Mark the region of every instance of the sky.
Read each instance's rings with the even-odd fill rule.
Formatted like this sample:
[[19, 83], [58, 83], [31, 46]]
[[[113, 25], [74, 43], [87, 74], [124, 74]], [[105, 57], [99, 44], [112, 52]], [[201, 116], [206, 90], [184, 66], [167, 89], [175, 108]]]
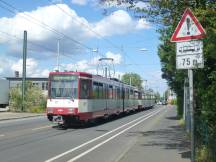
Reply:
[[[158, 91], [162, 94], [167, 88], [166, 81], [161, 78], [161, 64], [157, 53], [157, 49], [160, 43], [158, 34], [154, 25], [144, 19], [135, 18], [133, 11], [128, 11], [125, 6], [116, 6], [116, 4], [105, 5], [99, 5], [96, 0], [24, 0], [20, 1], [16, 0], [4, 0], [0, 2], [0, 77], [10, 77], [14, 76], [14, 71], [19, 71], [22, 75], [22, 59], [23, 37], [23, 31], [26, 30], [28, 34], [27, 37], [28, 41], [27, 54], [27, 77], [47, 77], [50, 71], [60, 68], [60, 70], [81, 71], [102, 75], [105, 64], [110, 70], [110, 75], [117, 78], [121, 77], [124, 73], [136, 73], [140, 75], [144, 81], [143, 85]], [[99, 61], [100, 58], [112, 58], [114, 61]], [[146, 7], [145, 3], [138, 3], [139, 7]], [[59, 44], [59, 58], [58, 55], [58, 42]], [[59, 61], [59, 66], [56, 65]]]

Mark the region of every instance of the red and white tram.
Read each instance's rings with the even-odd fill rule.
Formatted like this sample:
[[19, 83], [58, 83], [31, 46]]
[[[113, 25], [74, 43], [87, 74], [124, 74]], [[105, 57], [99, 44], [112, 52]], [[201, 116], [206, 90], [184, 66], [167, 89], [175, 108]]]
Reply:
[[61, 124], [67, 125], [75, 122], [82, 121], [88, 121], [97, 118], [102, 117], [106, 117], [115, 114], [120, 114], [120, 113], [147, 107], [152, 107], [156, 101], [152, 95], [145, 95], [139, 91], [134, 87], [123, 83], [115, 79], [104, 78], [104, 77], [83, 72], [50, 72], [49, 77], [49, 88], [47, 104], [47, 116], [50, 121], [55, 121]]

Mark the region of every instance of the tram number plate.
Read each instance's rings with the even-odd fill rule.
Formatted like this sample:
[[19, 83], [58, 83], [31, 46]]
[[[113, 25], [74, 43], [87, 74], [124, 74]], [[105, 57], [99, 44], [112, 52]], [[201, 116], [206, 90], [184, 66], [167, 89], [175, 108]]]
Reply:
[[199, 55], [193, 55], [177, 56], [176, 59], [176, 65], [177, 69], [188, 69], [203, 68], [204, 66], [203, 59], [203, 55], [201, 54]]

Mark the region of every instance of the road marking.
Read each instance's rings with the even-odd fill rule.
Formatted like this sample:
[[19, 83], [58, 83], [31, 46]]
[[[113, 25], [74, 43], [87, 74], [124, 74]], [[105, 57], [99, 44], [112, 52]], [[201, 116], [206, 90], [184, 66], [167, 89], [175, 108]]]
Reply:
[[47, 128], [51, 128], [53, 126], [51, 125], [45, 125], [47, 126], [37, 127], [39, 128], [34, 128], [32, 129], [33, 131], [43, 129]]
[[142, 119], [139, 121], [132, 125], [127, 128], [126, 128], [120, 132], [114, 135], [102, 142], [98, 144], [86, 151], [76, 156], [68, 161], [66, 162], [73, 162], [79, 159], [89, 153], [101, 146], [106, 143], [110, 141], [118, 136], [122, 134], [128, 130], [134, 127], [144, 121], [157, 114], [162, 110], [160, 110], [155, 113], [150, 115], [143, 119]]
[[0, 137], [4, 137], [5, 135], [4, 134], [0, 134]]
[[140, 117], [134, 120], [130, 121], [130, 122], [123, 125], [104, 134], [95, 138], [80, 145], [67, 151], [60, 154], [45, 161], [46, 162], [51, 162], [64, 156], [81, 148], [89, 144], [102, 138], [122, 128], [132, 123], [136, 122], [136, 121], [146, 117], [152, 114], [153, 114], [159, 110], [156, 110], [150, 113]]

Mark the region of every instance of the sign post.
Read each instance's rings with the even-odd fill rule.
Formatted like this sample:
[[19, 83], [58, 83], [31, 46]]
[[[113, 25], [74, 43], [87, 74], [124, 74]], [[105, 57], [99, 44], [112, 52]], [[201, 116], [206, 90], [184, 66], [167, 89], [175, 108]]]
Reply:
[[184, 13], [172, 36], [170, 41], [172, 42], [176, 42], [176, 68], [179, 69], [188, 69], [189, 87], [189, 95], [191, 120], [191, 162], [195, 162], [195, 149], [194, 130], [194, 122], [193, 91], [193, 69], [199, 68], [203, 68], [204, 67], [203, 54], [203, 43], [200, 39], [204, 38], [205, 36], [205, 31], [192, 12], [188, 7], [184, 12]]

